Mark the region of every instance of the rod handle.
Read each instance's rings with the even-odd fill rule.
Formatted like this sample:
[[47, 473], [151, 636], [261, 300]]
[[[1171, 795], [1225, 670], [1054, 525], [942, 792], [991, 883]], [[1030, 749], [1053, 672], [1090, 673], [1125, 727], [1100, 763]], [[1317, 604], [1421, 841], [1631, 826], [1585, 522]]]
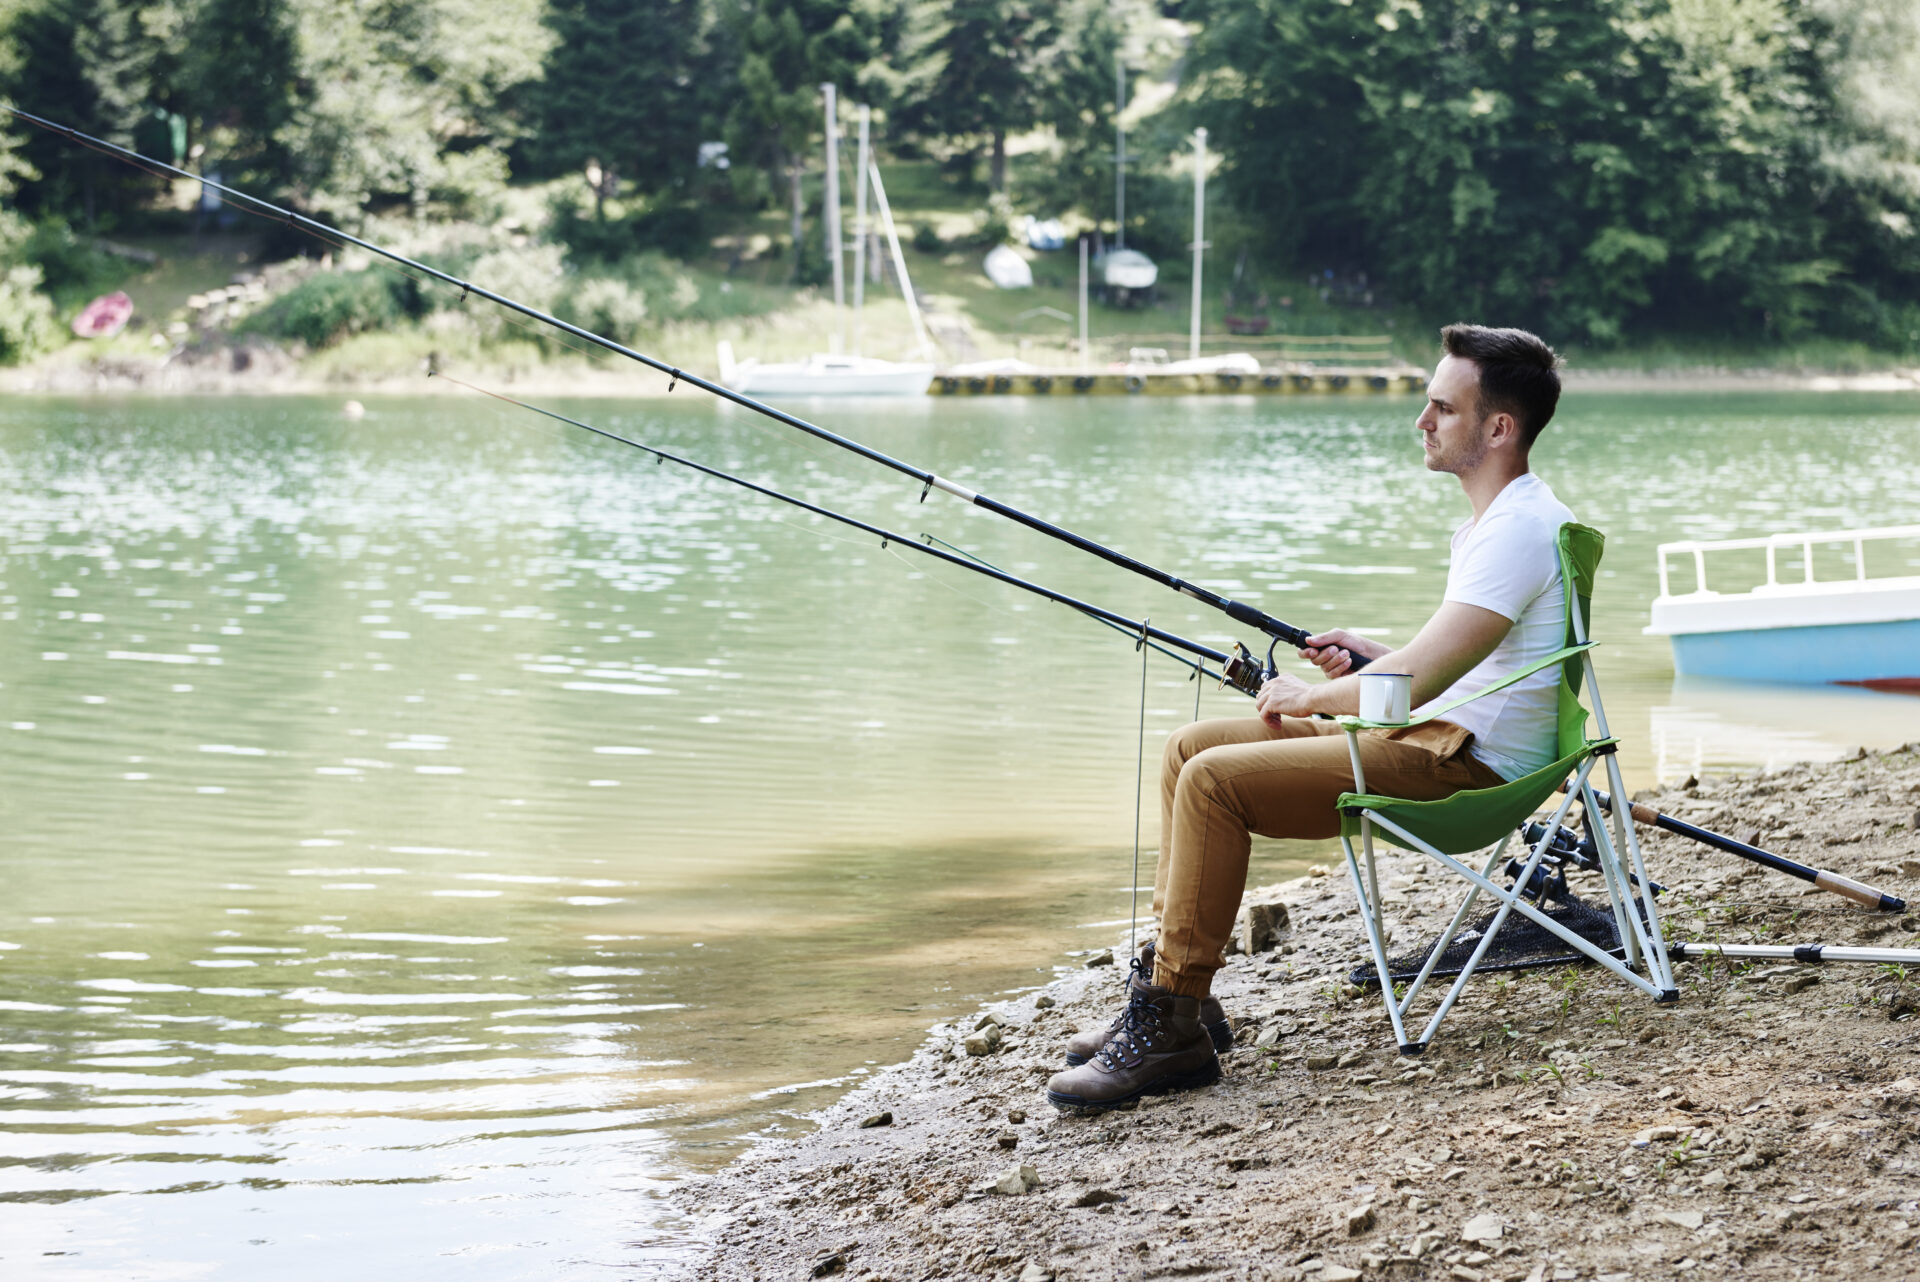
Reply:
[[1905, 911], [1904, 901], [1846, 877], [1826, 870], [1817, 870], [1812, 883], [1820, 889], [1841, 895], [1871, 910], [1897, 912]]

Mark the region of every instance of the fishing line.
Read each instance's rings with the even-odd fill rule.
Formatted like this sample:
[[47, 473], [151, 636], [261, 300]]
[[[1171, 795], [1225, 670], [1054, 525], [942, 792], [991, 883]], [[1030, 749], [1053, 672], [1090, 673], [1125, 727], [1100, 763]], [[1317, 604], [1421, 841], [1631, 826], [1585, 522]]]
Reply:
[[879, 538], [884, 551], [895, 544], [911, 547], [929, 557], [973, 571], [1099, 619], [1121, 625], [1130, 633], [1158, 640], [1220, 665], [1224, 680], [1248, 695], [1257, 694], [1262, 677], [1254, 666], [1245, 662], [1244, 654], [1227, 654], [1173, 633], [1077, 599], [1041, 585], [762, 484], [494, 390], [441, 374], [445, 382], [640, 450], [663, 462], [672, 462]]
[[[1223, 612], [1237, 622], [1257, 629], [1274, 640], [1304, 648], [1309, 634], [1250, 605], [1223, 597], [1218, 593], [928, 471], [576, 325], [384, 247], [184, 169], [161, 162], [6, 104], [6, 110], [19, 118], [78, 143], [149, 168], [200, 182], [203, 187], [248, 203], [262, 213], [295, 229], [332, 237], [461, 289], [463, 296], [475, 295], [582, 341], [626, 357], [670, 377], [669, 391], [683, 382], [922, 482], [922, 501], [936, 489], [1066, 543], [1121, 568], [1150, 579]], [[1351, 671], [1365, 667], [1365, 658], [1354, 654]], [[1241, 663], [1258, 662], [1243, 649], [1236, 654]]]
[[[1138, 913], [1137, 909], [1141, 836], [1141, 813], [1143, 798], [1144, 758], [1148, 657], [1146, 648], [1148, 620], [1143, 619], [1140, 638], [1137, 647], [1142, 657], [1138, 731], [1136, 741], [1136, 798], [1134, 810], [1134, 824], [1130, 910], [1129, 957], [1137, 957], [1138, 953], [1136, 940]], [[1150, 984], [1153, 978], [1149, 975], [1146, 979]]]

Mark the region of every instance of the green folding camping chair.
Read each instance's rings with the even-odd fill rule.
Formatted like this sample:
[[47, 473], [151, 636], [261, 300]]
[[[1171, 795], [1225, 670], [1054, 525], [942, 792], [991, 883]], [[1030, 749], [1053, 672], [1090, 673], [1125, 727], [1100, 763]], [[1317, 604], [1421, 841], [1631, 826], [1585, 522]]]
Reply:
[[[1342, 842], [1382, 994], [1401, 1053], [1417, 1055], [1425, 1049], [1513, 913], [1521, 914], [1574, 952], [1602, 966], [1659, 1003], [1678, 999], [1659, 918], [1637, 841], [1623, 806], [1611, 807], [1611, 826], [1595, 817], [1609, 814], [1596, 800], [1589, 774], [1603, 761], [1613, 798], [1627, 796], [1596, 682], [1586, 624], [1604, 537], [1594, 529], [1569, 522], [1559, 532], [1558, 551], [1567, 604], [1565, 648], [1463, 699], [1423, 711], [1407, 723], [1377, 723], [1346, 715], [1338, 719], [1348, 738], [1357, 787], [1339, 798]], [[1463, 704], [1496, 692], [1540, 670], [1558, 666], [1558, 760], [1528, 775], [1492, 788], [1463, 791], [1437, 801], [1413, 801], [1367, 793], [1358, 747], [1359, 731], [1439, 719]], [[1402, 992], [1388, 963], [1374, 846], [1376, 836], [1402, 848], [1423, 852], [1469, 885], [1466, 898]], [[1616, 947], [1605, 947], [1562, 924], [1528, 893], [1576, 799], [1584, 804], [1595, 859], [1607, 892]], [[1498, 906], [1418, 1040], [1408, 1039], [1405, 1023], [1409, 1010], [1483, 895]], [[1564, 786], [1565, 792], [1530, 848], [1513, 887], [1501, 887], [1491, 879], [1524, 820], [1541, 808]], [[1494, 851], [1477, 870], [1460, 858], [1490, 846]], [[1589, 715], [1580, 698], [1583, 680], [1597, 734], [1588, 735]]]

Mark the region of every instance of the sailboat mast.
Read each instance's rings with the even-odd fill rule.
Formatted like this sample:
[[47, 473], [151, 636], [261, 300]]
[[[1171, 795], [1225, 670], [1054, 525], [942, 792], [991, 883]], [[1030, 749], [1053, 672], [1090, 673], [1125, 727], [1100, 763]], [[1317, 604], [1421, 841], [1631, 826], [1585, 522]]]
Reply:
[[1194, 221], [1191, 321], [1190, 326], [1190, 359], [1199, 359], [1203, 300], [1202, 285], [1203, 252], [1206, 247], [1204, 236], [1204, 192], [1207, 130], [1203, 127], [1195, 129]]
[[844, 349], [845, 295], [842, 261], [841, 227], [838, 182], [837, 143], [837, 106], [835, 85], [828, 83], [822, 85], [825, 105], [826, 161], [825, 197], [827, 220], [825, 239], [830, 262], [834, 296], [835, 322], [832, 337], [832, 351], [837, 354]]
[[1125, 68], [1121, 55], [1116, 54], [1115, 66], [1116, 74], [1116, 224], [1117, 222], [1115, 249], [1125, 249], [1125, 191], [1126, 133], [1122, 119], [1126, 104]]
[[867, 216], [868, 188], [868, 172], [870, 165], [870, 106], [862, 105], [859, 115], [856, 184], [855, 233], [853, 247], [853, 298], [852, 353], [857, 356], [861, 349], [861, 329], [867, 247], [869, 235]]

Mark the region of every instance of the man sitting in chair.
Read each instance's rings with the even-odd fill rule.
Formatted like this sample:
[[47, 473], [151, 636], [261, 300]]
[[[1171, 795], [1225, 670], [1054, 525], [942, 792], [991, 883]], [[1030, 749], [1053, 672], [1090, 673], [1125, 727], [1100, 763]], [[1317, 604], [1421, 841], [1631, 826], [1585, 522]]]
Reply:
[[[1277, 675], [1258, 694], [1256, 717], [1194, 722], [1169, 737], [1163, 758], [1161, 835], [1153, 904], [1160, 932], [1134, 963], [1125, 1009], [1109, 1026], [1077, 1035], [1068, 1045], [1069, 1070], [1051, 1078], [1047, 1095], [1059, 1107], [1112, 1107], [1148, 1094], [1204, 1086], [1220, 1076], [1216, 1050], [1231, 1044], [1227, 1018], [1209, 992], [1245, 888], [1252, 835], [1323, 840], [1339, 834], [1335, 798], [1355, 788], [1347, 741], [1338, 724], [1314, 715], [1358, 713], [1358, 678], [1347, 675], [1357, 652], [1377, 671], [1411, 674], [1414, 706], [1468, 695], [1561, 648], [1566, 600], [1556, 549], [1558, 530], [1574, 516], [1528, 468], [1529, 448], [1555, 412], [1560, 389], [1556, 355], [1541, 339], [1525, 331], [1456, 324], [1441, 331], [1444, 350], [1417, 423], [1428, 470], [1457, 475], [1473, 512], [1455, 531], [1443, 604], [1410, 641], [1396, 650], [1341, 628], [1314, 636], [1300, 653], [1330, 679], [1314, 686], [1291, 674]], [[1550, 668], [1417, 728], [1363, 731], [1358, 743], [1368, 791], [1421, 801], [1500, 784], [1544, 767], [1556, 759], [1556, 673]]]

